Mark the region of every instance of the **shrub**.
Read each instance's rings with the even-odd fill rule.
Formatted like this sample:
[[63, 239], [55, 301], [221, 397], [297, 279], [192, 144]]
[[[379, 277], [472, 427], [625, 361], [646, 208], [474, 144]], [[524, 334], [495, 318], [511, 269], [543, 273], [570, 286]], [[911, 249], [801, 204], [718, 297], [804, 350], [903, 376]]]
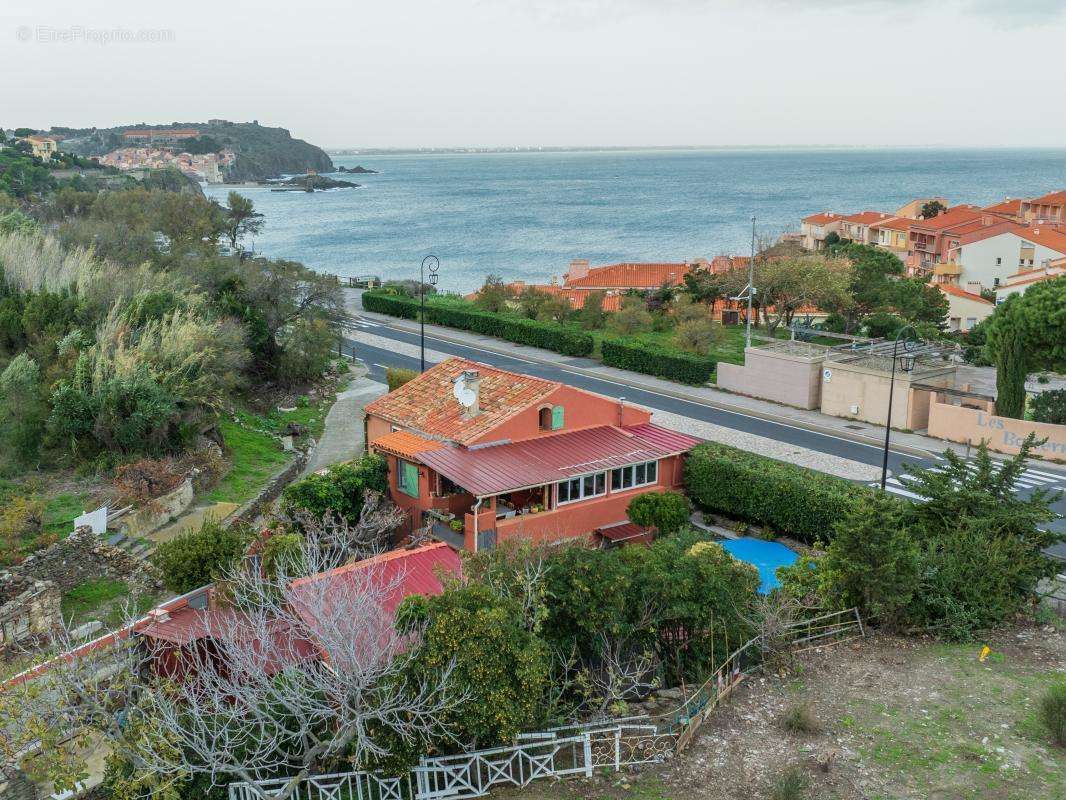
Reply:
[[605, 338], [602, 343], [602, 356], [604, 364], [622, 369], [654, 375], [693, 385], [702, 385], [709, 381], [717, 363], [712, 357], [683, 352], [679, 350], [632, 340], [616, 338]]
[[287, 331], [282, 339], [283, 350], [277, 362], [277, 376], [279, 381], [288, 386], [315, 380], [326, 372], [332, 360], [337, 343], [337, 336], [333, 328], [327, 321], [319, 319], [304, 319], [298, 321]]
[[1041, 699], [1039, 709], [1039, 716], [1041, 722], [1049, 734], [1054, 744], [1060, 747], [1066, 747], [1066, 681], [1057, 681], [1047, 690]]
[[243, 556], [249, 538], [243, 529], [225, 527], [212, 519], [204, 522], [199, 530], [186, 532], [169, 541], [161, 543], [151, 557], [152, 563], [160, 570], [165, 588], [178, 594], [183, 594], [206, 585], [219, 578]]
[[277, 533], [267, 538], [262, 554], [263, 569], [267, 575], [274, 576], [281, 570], [287, 575], [301, 575], [306, 573], [303, 567], [303, 537], [297, 533]]
[[675, 533], [688, 523], [690, 514], [689, 502], [685, 496], [677, 492], [648, 492], [633, 498], [627, 506], [627, 515], [630, 520], [638, 525], [655, 528], [660, 533], [666, 535]]
[[7, 565], [21, 561], [21, 553], [26, 542], [31, 541], [41, 533], [45, 508], [43, 503], [35, 498], [16, 496], [5, 500], [0, 509], [0, 564]]
[[390, 392], [399, 388], [419, 375], [418, 370], [393, 367], [386, 368], [386, 381]]
[[1034, 396], [1030, 404], [1030, 408], [1034, 421], [1055, 424], [1066, 425], [1066, 388], [1041, 392]]
[[790, 766], [779, 776], [772, 789], [770, 795], [771, 800], [802, 800], [806, 795], [806, 791], [809, 785], [809, 779], [798, 766]]
[[150, 459], [144, 458], [116, 468], [113, 484], [116, 491], [114, 505], [118, 507], [129, 505], [141, 506], [177, 488], [184, 480], [187, 470], [174, 459]]
[[[436, 302], [426, 304], [425, 322], [479, 333], [517, 343], [546, 349], [570, 356], [588, 356], [593, 352], [594, 341], [591, 335], [584, 331], [559, 324], [526, 319], [515, 315], [482, 311], [465, 304]], [[420, 309], [419, 302], [409, 298], [377, 292], [363, 292], [362, 301], [365, 310], [408, 319], [417, 319]]]
[[317, 520], [328, 514], [334, 514], [352, 524], [358, 521], [363, 505], [364, 491], [368, 489], [382, 493], [387, 491], [387, 462], [381, 456], [369, 454], [356, 461], [332, 465], [325, 474], [313, 474], [287, 487], [282, 495], [281, 508], [290, 517], [302, 511]]
[[855, 503], [870, 502], [874, 491], [851, 482], [721, 444], [710, 442], [698, 446], [689, 454], [685, 464], [685, 481], [688, 494], [701, 507], [750, 523], [768, 525], [778, 532], [809, 543], [829, 538], [835, 521], [847, 514]]
[[809, 734], [818, 732], [821, 726], [811, 706], [807, 703], [795, 703], [786, 708], [781, 717], [780, 724], [783, 729], [794, 734]]
[[674, 343], [684, 351], [706, 356], [716, 343], [720, 342], [724, 337], [724, 332], [721, 326], [709, 319], [689, 319], [679, 322], [674, 334]]

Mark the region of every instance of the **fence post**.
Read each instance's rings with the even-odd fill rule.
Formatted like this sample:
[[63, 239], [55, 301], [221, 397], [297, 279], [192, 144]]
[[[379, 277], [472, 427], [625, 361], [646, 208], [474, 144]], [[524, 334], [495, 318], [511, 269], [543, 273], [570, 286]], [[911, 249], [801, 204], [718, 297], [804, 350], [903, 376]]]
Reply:
[[861, 636], [865, 639], [865, 632], [864, 628], [859, 611], [857, 606], [853, 609], [855, 616], [856, 620], [858, 624]]
[[615, 733], [614, 737], [615, 741], [615, 768], [616, 772], [620, 771], [621, 761], [621, 750], [620, 746], [621, 736], [621, 727], [615, 729]]
[[591, 742], [591, 735], [587, 730], [583, 735], [583, 746], [585, 762], [585, 777], [592, 777], [593, 773], [593, 768]]

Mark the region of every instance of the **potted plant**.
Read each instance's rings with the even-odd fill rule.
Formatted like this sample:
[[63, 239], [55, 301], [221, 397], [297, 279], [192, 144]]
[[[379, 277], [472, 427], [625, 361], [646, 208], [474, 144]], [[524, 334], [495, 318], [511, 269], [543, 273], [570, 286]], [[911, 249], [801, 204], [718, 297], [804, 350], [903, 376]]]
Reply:
[[450, 520], [449, 526], [453, 531], [458, 532], [462, 532], [464, 529], [464, 524], [462, 520], [456, 519]]

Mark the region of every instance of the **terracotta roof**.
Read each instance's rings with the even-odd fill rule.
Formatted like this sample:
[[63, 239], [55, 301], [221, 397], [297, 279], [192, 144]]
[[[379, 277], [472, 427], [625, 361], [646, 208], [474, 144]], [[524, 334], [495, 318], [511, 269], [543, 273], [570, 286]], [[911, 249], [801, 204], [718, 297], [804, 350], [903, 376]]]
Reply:
[[911, 225], [915, 223], [915, 220], [904, 217], [891, 216], [870, 226], [874, 228], [883, 228], [904, 231], [909, 231]]
[[[353, 581], [358, 572], [374, 571], [369, 579], [388, 588], [388, 593], [383, 601], [383, 610], [391, 614], [404, 598], [413, 595], [436, 596], [443, 591], [440, 577], [446, 575], [461, 577], [462, 563], [456, 552], [442, 541], [410, 549], [393, 550], [321, 573], [294, 581], [292, 585], [294, 598], [308, 586], [326, 581], [330, 588], [337, 587], [336, 596], [343, 596], [340, 587]], [[307, 620], [313, 629], [313, 620]]]
[[832, 222], [841, 220], [842, 216], [833, 212], [826, 211], [808, 216], [803, 218], [800, 222], [816, 225], [823, 225]]
[[961, 205], [950, 208], [934, 218], [926, 220], [912, 220], [912, 229], [935, 230], [941, 230], [980, 220], [984, 212], [978, 207], [970, 205]]
[[893, 216], [884, 212], [870, 211], [864, 211], [854, 214], [848, 215], [843, 217], [844, 221], [860, 224], [864, 224], [868, 225], [891, 218]]
[[626, 465], [657, 459], [687, 451], [700, 442], [697, 438], [649, 424], [623, 428], [605, 425], [518, 442], [477, 448], [450, 447], [421, 454], [419, 460], [476, 496], [486, 496], [540, 485]]
[[986, 207], [983, 210], [995, 213], [1014, 215], [1019, 214], [1022, 201], [1021, 198], [1007, 198], [1000, 202]]
[[1024, 239], [1061, 253], [1066, 254], [1066, 230], [1052, 226], [1038, 224], [1031, 227], [1024, 228], [1017, 234]]
[[654, 289], [665, 283], [678, 284], [693, 265], [686, 263], [631, 263], [627, 262], [590, 268], [586, 275], [579, 278], [566, 278], [565, 288], [612, 288], [627, 289], [631, 288], [644, 289]]
[[1030, 204], [1045, 204], [1049, 205], [1066, 204], [1066, 190], [1058, 190], [1042, 196], [1024, 201]]
[[953, 284], [941, 283], [936, 283], [935, 285], [943, 292], [954, 296], [991, 305], [995, 304], [991, 301], [986, 299], [980, 295], [968, 292]]
[[[462, 358], [451, 358], [436, 365], [397, 389], [368, 404], [365, 409], [366, 413], [425, 434], [464, 444], [474, 442], [514, 415], [545, 398], [560, 387], [561, 383], [512, 372]], [[479, 397], [480, 413], [469, 419], [464, 418], [462, 408], [453, 395], [453, 381], [467, 370], [476, 370], [481, 378]]]
[[[1026, 271], [1032, 273], [1039, 273], [1027, 278], [1020, 278], [1016, 281], [1009, 278], [997, 287], [997, 292], [1004, 289], [1046, 280], [1051, 280], [1066, 277], [1066, 272], [1061, 271], [1061, 268], [1054, 270], [1037, 269]], [[1025, 274], [1020, 272], [1018, 275]]]
[[439, 441], [429, 439], [407, 431], [399, 430], [390, 433], [372, 442], [371, 447], [405, 458], [411, 458], [422, 452], [441, 448], [445, 445]]
[[[534, 289], [553, 296], [566, 298], [573, 309], [582, 309], [590, 293], [594, 291], [604, 291], [590, 288], [572, 288], [551, 284], [528, 284], [524, 282], [515, 282], [507, 285], [518, 295], [525, 289]], [[602, 307], [604, 311], [612, 312], [619, 310], [621, 306], [622, 294], [608, 290], [604, 294]], [[475, 292], [466, 296], [467, 299], [473, 300], [477, 298], [479, 292]]]

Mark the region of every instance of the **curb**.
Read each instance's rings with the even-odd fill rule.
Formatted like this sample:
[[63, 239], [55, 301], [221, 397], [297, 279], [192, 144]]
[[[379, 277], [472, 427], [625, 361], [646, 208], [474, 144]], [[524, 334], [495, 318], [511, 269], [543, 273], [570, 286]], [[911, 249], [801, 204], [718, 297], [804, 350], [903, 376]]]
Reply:
[[[503, 348], [481, 343], [474, 345], [459, 338], [433, 333], [433, 338], [453, 344], [479, 348], [501, 355], [519, 358], [558, 368], [590, 378], [613, 381], [641, 390], [653, 392], [719, 410], [803, 429], [812, 432], [862, 444], [883, 447], [883, 439], [871, 437], [818, 425], [800, 420], [786, 419], [764, 412], [711, 401], [705, 398], [695, 398], [680, 391], [669, 388], [652, 387], [623, 377], [605, 376], [587, 368], [559, 364], [552, 360], [526, 354], [518, 355]], [[903, 444], [892, 443], [890, 450], [920, 458], [928, 458], [935, 455], [936, 451]], [[389, 321], [383, 321], [376, 316], [368, 318], [381, 325], [401, 332], [417, 334], [419, 329], [411, 330]], [[945, 442], [945, 448], [949, 448], [951, 443]]]

